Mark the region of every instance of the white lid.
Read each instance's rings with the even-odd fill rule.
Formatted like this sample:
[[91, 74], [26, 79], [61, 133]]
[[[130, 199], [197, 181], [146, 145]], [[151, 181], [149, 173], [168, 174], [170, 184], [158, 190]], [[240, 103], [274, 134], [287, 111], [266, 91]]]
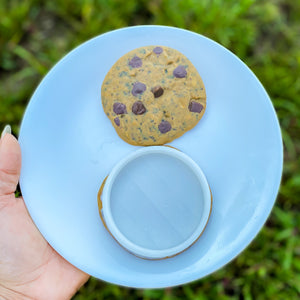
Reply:
[[111, 234], [127, 250], [140, 257], [151, 259], [159, 259], [173, 256], [183, 251], [195, 242], [204, 230], [209, 218], [211, 209], [211, 195], [208, 183], [201, 169], [193, 160], [183, 153], [173, 148], [162, 146], [144, 147], [131, 154], [117, 164], [107, 178], [102, 195], [102, 212], [104, 220]]

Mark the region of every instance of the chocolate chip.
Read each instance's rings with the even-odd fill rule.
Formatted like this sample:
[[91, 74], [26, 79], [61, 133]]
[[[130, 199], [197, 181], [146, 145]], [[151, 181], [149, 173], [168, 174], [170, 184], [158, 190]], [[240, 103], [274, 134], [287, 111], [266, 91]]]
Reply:
[[117, 102], [113, 104], [113, 109], [114, 113], [116, 113], [118, 115], [123, 114], [127, 114], [127, 112], [125, 104], [124, 104]]
[[171, 130], [172, 126], [171, 125], [168, 121], [162, 121], [159, 125], [158, 127], [160, 132], [163, 133], [165, 133]]
[[158, 85], [154, 87], [151, 89], [151, 91], [154, 95], [155, 98], [157, 98], [161, 96], [162, 94], [163, 96], [164, 91], [162, 87]]
[[182, 78], [186, 77], [187, 73], [187, 72], [184, 66], [180, 65], [178, 67], [174, 69], [173, 74], [176, 78]]
[[118, 126], [120, 126], [120, 121], [118, 117], [117, 116], [114, 120], [115, 124]]
[[129, 61], [129, 65], [133, 68], [138, 68], [142, 66], [142, 62], [141, 58], [137, 57], [139, 56], [135, 56]]
[[192, 100], [189, 104], [188, 108], [190, 112], [195, 112], [200, 113], [203, 109], [203, 105], [197, 102], [193, 101]]
[[158, 55], [162, 53], [163, 51], [164, 50], [160, 47], [155, 47], [153, 50], [154, 53]]
[[141, 115], [145, 113], [146, 111], [146, 109], [144, 105], [141, 101], [136, 101], [132, 106], [132, 112], [136, 115]]
[[137, 82], [133, 84], [133, 87], [131, 92], [133, 96], [138, 96], [138, 95], [143, 93], [146, 89], [146, 85], [140, 82]]

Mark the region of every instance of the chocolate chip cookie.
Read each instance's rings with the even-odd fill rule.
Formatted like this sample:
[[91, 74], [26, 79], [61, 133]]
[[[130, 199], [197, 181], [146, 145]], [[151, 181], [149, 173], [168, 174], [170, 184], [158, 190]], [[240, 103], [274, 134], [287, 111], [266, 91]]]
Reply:
[[172, 141], [194, 127], [203, 116], [206, 106], [206, 95], [204, 85], [198, 72], [192, 64], [183, 54], [176, 50], [165, 46], [146, 46], [134, 50], [126, 54], [115, 63], [107, 74], [103, 82], [101, 93], [103, 109], [120, 137], [129, 144], [145, 146], [150, 145], [161, 145]]

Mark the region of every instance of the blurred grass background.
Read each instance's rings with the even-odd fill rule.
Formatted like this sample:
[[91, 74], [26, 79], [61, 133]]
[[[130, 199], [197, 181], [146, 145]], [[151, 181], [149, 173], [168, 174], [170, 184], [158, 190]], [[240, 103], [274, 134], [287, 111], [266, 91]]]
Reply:
[[161, 299], [165, 300], [178, 299], [248, 299], [300, 299], [300, 239], [299, 234], [300, 218], [299, 214], [300, 188], [300, 2], [293, 0], [201, 0], [148, 0], [66, 0], [62, 1], [40, 0], [0, 0], [0, 129], [6, 124], [11, 124], [15, 134], [18, 134], [20, 122], [26, 106], [34, 90], [43, 77], [53, 65], [74, 47], [91, 38], [104, 32], [126, 26], [145, 24], [169, 25], [188, 29], [202, 34], [213, 39], [228, 48], [239, 57], [253, 70], [265, 87], [273, 102], [280, 122], [283, 137], [285, 161], [281, 189], [274, 209], [264, 228], [248, 248], [232, 262], [222, 269], [206, 278], [184, 286], [174, 288], [157, 290], [134, 290], [104, 283], [93, 278], [74, 296], [74, 300], [111, 299]]

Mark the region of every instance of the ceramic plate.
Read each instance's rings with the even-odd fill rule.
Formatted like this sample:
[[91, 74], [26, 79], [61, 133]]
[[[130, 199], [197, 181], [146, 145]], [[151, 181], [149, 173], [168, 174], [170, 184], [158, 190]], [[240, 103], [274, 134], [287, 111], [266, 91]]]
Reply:
[[[97, 278], [120, 285], [144, 288], [158, 288], [183, 284], [203, 277], [223, 266], [240, 253], [254, 238], [265, 222], [273, 206], [281, 179], [283, 156], [281, 133], [274, 109], [268, 96], [262, 85], [246, 65], [228, 50], [206, 37], [181, 29], [159, 26], [139, 26], [121, 29], [101, 35], [79, 46], [54, 66], [35, 91], [27, 108], [22, 122], [19, 140], [21, 145], [23, 162], [20, 183], [23, 195], [30, 214], [36, 225], [53, 248], [66, 259], [79, 268]], [[207, 95], [207, 110], [197, 126], [170, 144], [187, 154], [202, 168], [211, 187], [214, 200], [211, 217], [206, 229], [198, 242], [185, 252], [175, 257], [159, 261], [148, 261], [133, 256], [117, 244], [104, 228], [98, 215], [97, 192], [103, 180], [118, 161], [139, 147], [129, 145], [120, 139], [103, 111], [101, 103], [101, 84], [106, 74], [117, 59], [131, 50], [146, 45], [164, 45], [177, 49], [187, 56], [198, 70], [205, 84]]]

